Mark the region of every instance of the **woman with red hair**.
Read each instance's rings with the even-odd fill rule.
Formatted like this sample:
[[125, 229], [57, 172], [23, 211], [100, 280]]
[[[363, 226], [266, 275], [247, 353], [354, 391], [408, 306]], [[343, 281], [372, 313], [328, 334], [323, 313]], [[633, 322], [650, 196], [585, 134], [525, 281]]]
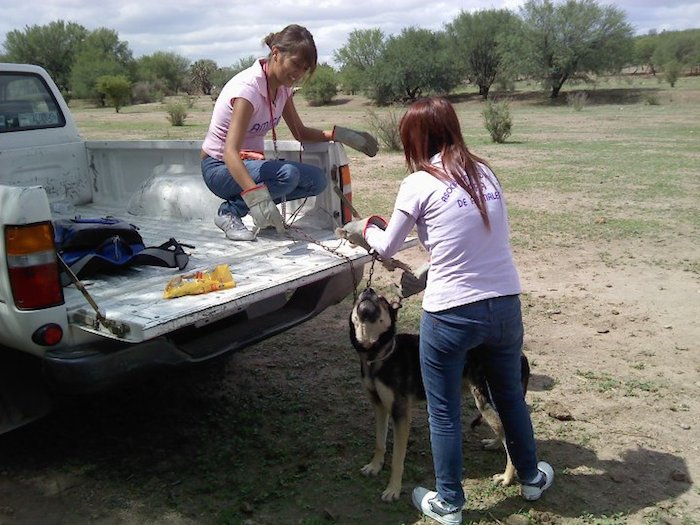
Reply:
[[508, 450], [518, 473], [522, 498], [536, 501], [552, 483], [555, 472], [547, 462], [538, 462], [532, 425], [521, 382], [521, 356], [524, 334], [519, 295], [522, 290], [510, 247], [508, 218], [502, 187], [485, 161], [470, 152], [464, 142], [458, 118], [452, 105], [445, 98], [427, 98], [414, 102], [400, 121], [400, 134], [408, 167], [412, 172], [401, 184], [389, 224], [375, 216], [344, 227], [350, 240], [375, 250], [381, 257], [388, 258], [396, 253], [415, 226], [420, 241], [430, 254], [430, 262], [415, 276], [405, 273], [402, 279], [402, 295], [406, 297], [424, 289], [420, 327], [420, 351], [421, 367], [427, 398], [431, 443], [436, 483], [435, 492], [418, 486], [412, 494], [413, 504], [426, 515], [443, 524], [461, 524], [462, 508], [466, 501], [462, 485], [462, 435], [461, 428], [462, 372], [470, 351], [479, 346], [485, 348], [482, 359], [490, 391], [504, 427]]

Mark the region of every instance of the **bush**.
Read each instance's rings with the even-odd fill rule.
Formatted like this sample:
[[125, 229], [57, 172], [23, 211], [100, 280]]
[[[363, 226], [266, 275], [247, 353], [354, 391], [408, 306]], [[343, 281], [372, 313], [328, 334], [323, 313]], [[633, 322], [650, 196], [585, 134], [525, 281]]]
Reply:
[[642, 97], [642, 99], [646, 105], [659, 105], [660, 103], [659, 99], [658, 94], [653, 92], [648, 92], [650, 93], [645, 93]]
[[337, 93], [337, 80], [336, 73], [333, 68], [325, 64], [321, 64], [316, 70], [313, 76], [306, 81], [301, 89], [302, 94], [309, 104], [315, 106], [328, 104]]
[[60, 91], [67, 105], [71, 100], [73, 95], [71, 90], [61, 89]]
[[216, 102], [221, 91], [220, 87], [214, 86], [211, 90], [210, 95], [212, 102]]
[[172, 126], [183, 126], [184, 122], [188, 115], [187, 110], [187, 103], [180, 101], [168, 103], [166, 106], [167, 117]]
[[516, 89], [515, 79], [510, 76], [506, 75], [497, 75], [494, 83], [497, 89], [497, 90], [505, 92], [514, 92]]
[[486, 107], [482, 113], [485, 122], [485, 126], [494, 142], [501, 143], [505, 142], [506, 138], [511, 135], [512, 121], [510, 113], [510, 106], [508, 101], [488, 101]]
[[567, 94], [566, 100], [569, 107], [573, 108], [576, 111], [581, 111], [586, 105], [588, 101], [588, 94], [584, 91], [580, 91], [576, 92]]
[[130, 102], [131, 92], [131, 83], [124, 75], [104, 75], [97, 78], [96, 85], [96, 91], [106, 99], [107, 103], [115, 107], [115, 111], [118, 112], [120, 108]]
[[132, 88], [132, 99], [135, 104], [140, 104], [152, 102], [148, 82], [143, 81], [139, 81], [134, 84]]
[[381, 115], [370, 109], [367, 114], [367, 118], [370, 129], [372, 133], [385, 148], [390, 151], [400, 151], [402, 147], [399, 131], [399, 124], [400, 118], [396, 110], [391, 110]]
[[153, 81], [140, 81], [135, 83], [132, 89], [132, 100], [137, 104], [142, 104], [154, 102], [162, 102], [165, 96], [166, 89], [167, 89], [163, 81], [159, 80]]
[[664, 79], [669, 83], [670, 87], [674, 87], [680, 75], [681, 70], [681, 66], [679, 62], [674, 60], [664, 65]]
[[182, 101], [189, 109], [193, 109], [197, 101], [197, 96], [191, 95], [192, 94], [188, 94], [182, 97]]

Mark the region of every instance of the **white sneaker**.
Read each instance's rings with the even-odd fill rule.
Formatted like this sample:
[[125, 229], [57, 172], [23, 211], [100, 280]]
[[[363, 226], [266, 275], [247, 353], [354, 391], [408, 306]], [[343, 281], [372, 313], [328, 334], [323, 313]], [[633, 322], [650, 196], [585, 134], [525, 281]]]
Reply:
[[413, 490], [412, 499], [414, 506], [424, 514], [441, 524], [446, 525], [460, 525], [462, 522], [462, 510], [443, 501], [435, 491], [429, 491], [425, 488], [421, 487], [417, 487]]
[[227, 239], [237, 241], [251, 241], [255, 239], [255, 234], [246, 228], [241, 219], [241, 218], [233, 214], [225, 214], [221, 215], [217, 215], [214, 221], [215, 225], [225, 232]]
[[552, 466], [543, 461], [540, 461], [537, 466], [539, 472], [537, 477], [531, 482], [521, 484], [521, 496], [528, 501], [534, 501], [539, 499], [544, 491], [548, 489], [552, 485], [554, 477], [554, 472]]

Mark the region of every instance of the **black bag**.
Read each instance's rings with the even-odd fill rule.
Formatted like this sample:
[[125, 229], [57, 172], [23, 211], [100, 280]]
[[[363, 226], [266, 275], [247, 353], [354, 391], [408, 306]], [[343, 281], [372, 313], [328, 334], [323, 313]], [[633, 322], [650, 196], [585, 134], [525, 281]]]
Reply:
[[[146, 247], [137, 227], [125, 221], [113, 217], [95, 218], [83, 218], [77, 217], [73, 219], [61, 219], [54, 221], [54, 239], [57, 251], [76, 276], [80, 278], [87, 277], [102, 273], [109, 273], [135, 265], [151, 265], [182, 269], [187, 265], [189, 257], [184, 251], [181, 244], [173, 238], [158, 246]], [[71, 284], [69, 276], [62, 274], [63, 285]]]

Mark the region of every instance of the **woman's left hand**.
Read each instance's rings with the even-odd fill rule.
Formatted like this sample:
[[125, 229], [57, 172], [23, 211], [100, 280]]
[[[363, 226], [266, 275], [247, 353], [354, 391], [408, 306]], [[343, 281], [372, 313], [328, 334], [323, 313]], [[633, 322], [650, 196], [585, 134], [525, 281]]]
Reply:
[[371, 246], [366, 241], [364, 234], [368, 226], [372, 223], [382, 229], [386, 228], [387, 224], [385, 220], [377, 215], [373, 215], [365, 219], [359, 219], [348, 222], [343, 227], [336, 230], [336, 235], [347, 240], [352, 244], [363, 247], [369, 251], [371, 250]]

